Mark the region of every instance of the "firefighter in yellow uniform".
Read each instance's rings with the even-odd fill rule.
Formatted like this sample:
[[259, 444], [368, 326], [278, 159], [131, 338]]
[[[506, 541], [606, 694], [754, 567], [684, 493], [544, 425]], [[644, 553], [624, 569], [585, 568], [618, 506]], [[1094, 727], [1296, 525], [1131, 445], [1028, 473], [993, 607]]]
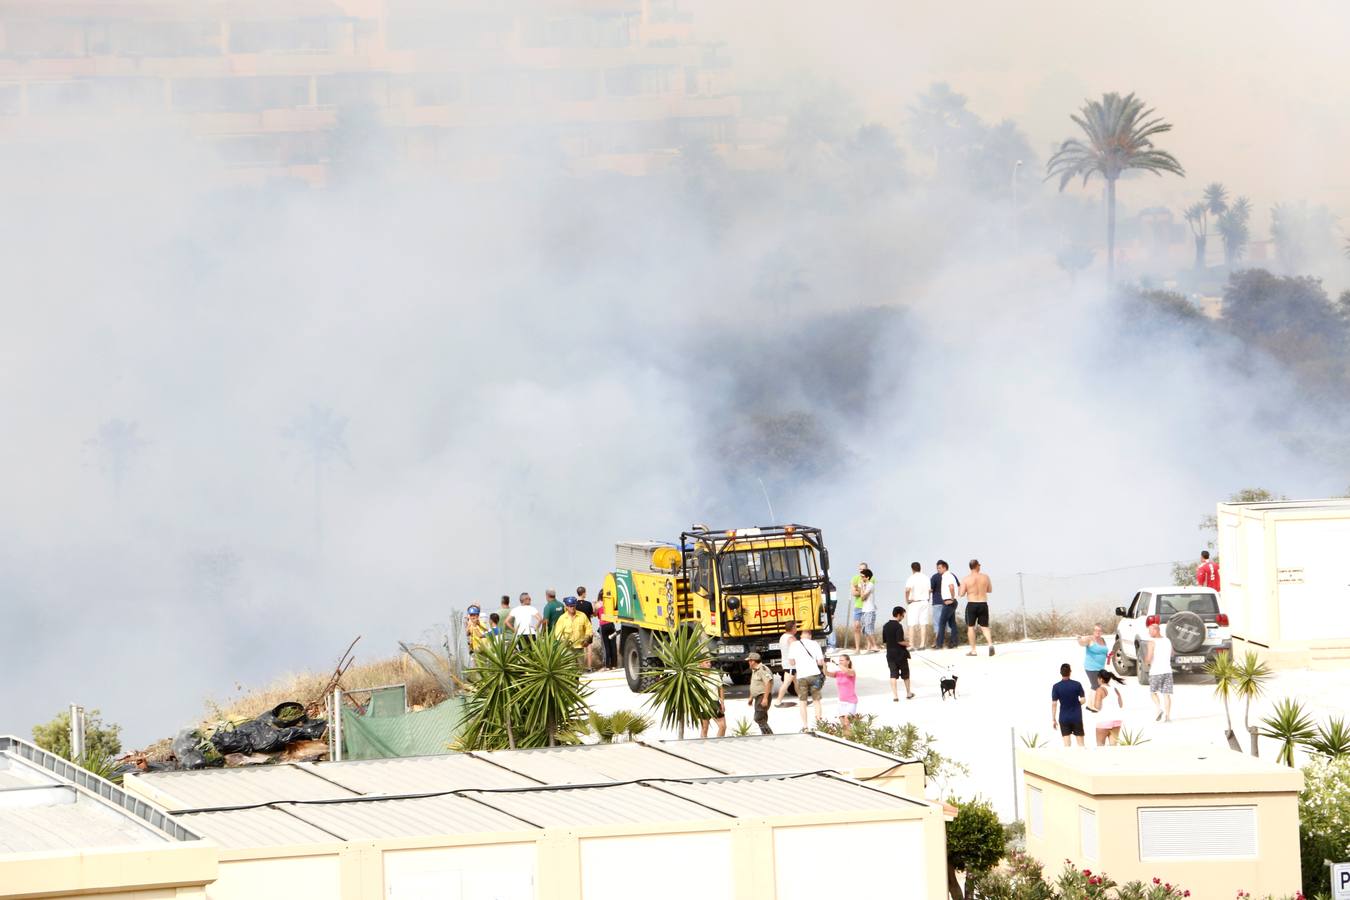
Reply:
[[564, 599], [564, 614], [558, 618], [553, 630], [554, 636], [565, 642], [572, 652], [577, 663], [578, 669], [582, 671], [585, 648], [592, 642], [593, 630], [589, 617], [580, 613], [577, 608], [577, 598], [569, 596]]

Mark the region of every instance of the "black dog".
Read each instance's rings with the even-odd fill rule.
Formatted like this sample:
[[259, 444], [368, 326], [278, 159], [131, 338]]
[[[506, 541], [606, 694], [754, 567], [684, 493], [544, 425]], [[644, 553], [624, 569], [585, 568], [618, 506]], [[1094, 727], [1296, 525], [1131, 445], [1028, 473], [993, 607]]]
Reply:
[[947, 674], [940, 680], [941, 698], [944, 702], [949, 693], [953, 699], [957, 699], [957, 687], [958, 677], [953, 671], [949, 670]]

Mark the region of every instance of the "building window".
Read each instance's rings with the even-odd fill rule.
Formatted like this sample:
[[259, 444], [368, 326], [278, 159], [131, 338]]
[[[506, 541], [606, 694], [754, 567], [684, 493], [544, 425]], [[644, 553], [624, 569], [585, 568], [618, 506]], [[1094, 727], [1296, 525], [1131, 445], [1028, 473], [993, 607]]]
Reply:
[[1209, 806], [1205, 807], [1153, 807], [1138, 809], [1139, 861], [1190, 859], [1255, 859], [1258, 855], [1256, 806]]
[[1098, 859], [1098, 837], [1096, 813], [1090, 809], [1079, 807], [1080, 854], [1083, 858], [1092, 859]]
[[1039, 838], [1044, 836], [1044, 803], [1043, 792], [1040, 788], [1028, 786], [1028, 818], [1029, 829], [1032, 836]]

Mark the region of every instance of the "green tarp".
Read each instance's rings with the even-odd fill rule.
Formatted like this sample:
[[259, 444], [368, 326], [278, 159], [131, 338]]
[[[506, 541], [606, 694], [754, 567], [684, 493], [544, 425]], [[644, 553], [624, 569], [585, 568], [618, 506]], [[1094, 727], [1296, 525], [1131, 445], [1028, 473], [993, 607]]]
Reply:
[[342, 709], [343, 759], [374, 759], [447, 754], [451, 752], [449, 746], [458, 735], [461, 727], [463, 699], [449, 699], [430, 709], [383, 717], [362, 716], [350, 709]]

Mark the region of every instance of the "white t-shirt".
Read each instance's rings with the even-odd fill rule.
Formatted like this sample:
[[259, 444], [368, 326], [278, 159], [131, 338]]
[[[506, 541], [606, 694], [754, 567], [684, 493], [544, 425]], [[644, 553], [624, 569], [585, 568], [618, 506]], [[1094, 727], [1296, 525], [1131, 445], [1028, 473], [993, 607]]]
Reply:
[[955, 575], [949, 571], [943, 574], [940, 602], [944, 602], [949, 599], [958, 599], [959, 584]]
[[821, 673], [820, 662], [824, 659], [823, 652], [818, 643], [813, 639], [795, 641], [790, 651], [792, 659], [796, 667], [796, 674], [799, 679], [813, 678]]
[[922, 602], [927, 603], [931, 602], [930, 597], [930, 578], [919, 572], [910, 574], [905, 586], [909, 594], [909, 603], [916, 603]]
[[1150, 676], [1156, 675], [1171, 674], [1173, 670], [1171, 663], [1173, 652], [1172, 642], [1166, 637], [1150, 638], [1153, 648], [1152, 662], [1148, 667], [1148, 672]]
[[861, 610], [865, 613], [876, 613], [875, 595], [874, 597], [875, 585], [874, 581], [867, 580], [861, 583], [860, 587], [862, 602]]
[[511, 610], [509, 618], [513, 624], [517, 635], [535, 635], [542, 620], [542, 614], [532, 606], [520, 605]]
[[790, 655], [790, 644], [795, 640], [794, 636], [788, 633], [784, 633], [780, 638], [779, 643], [781, 664], [784, 668], [790, 670], [794, 666]]

